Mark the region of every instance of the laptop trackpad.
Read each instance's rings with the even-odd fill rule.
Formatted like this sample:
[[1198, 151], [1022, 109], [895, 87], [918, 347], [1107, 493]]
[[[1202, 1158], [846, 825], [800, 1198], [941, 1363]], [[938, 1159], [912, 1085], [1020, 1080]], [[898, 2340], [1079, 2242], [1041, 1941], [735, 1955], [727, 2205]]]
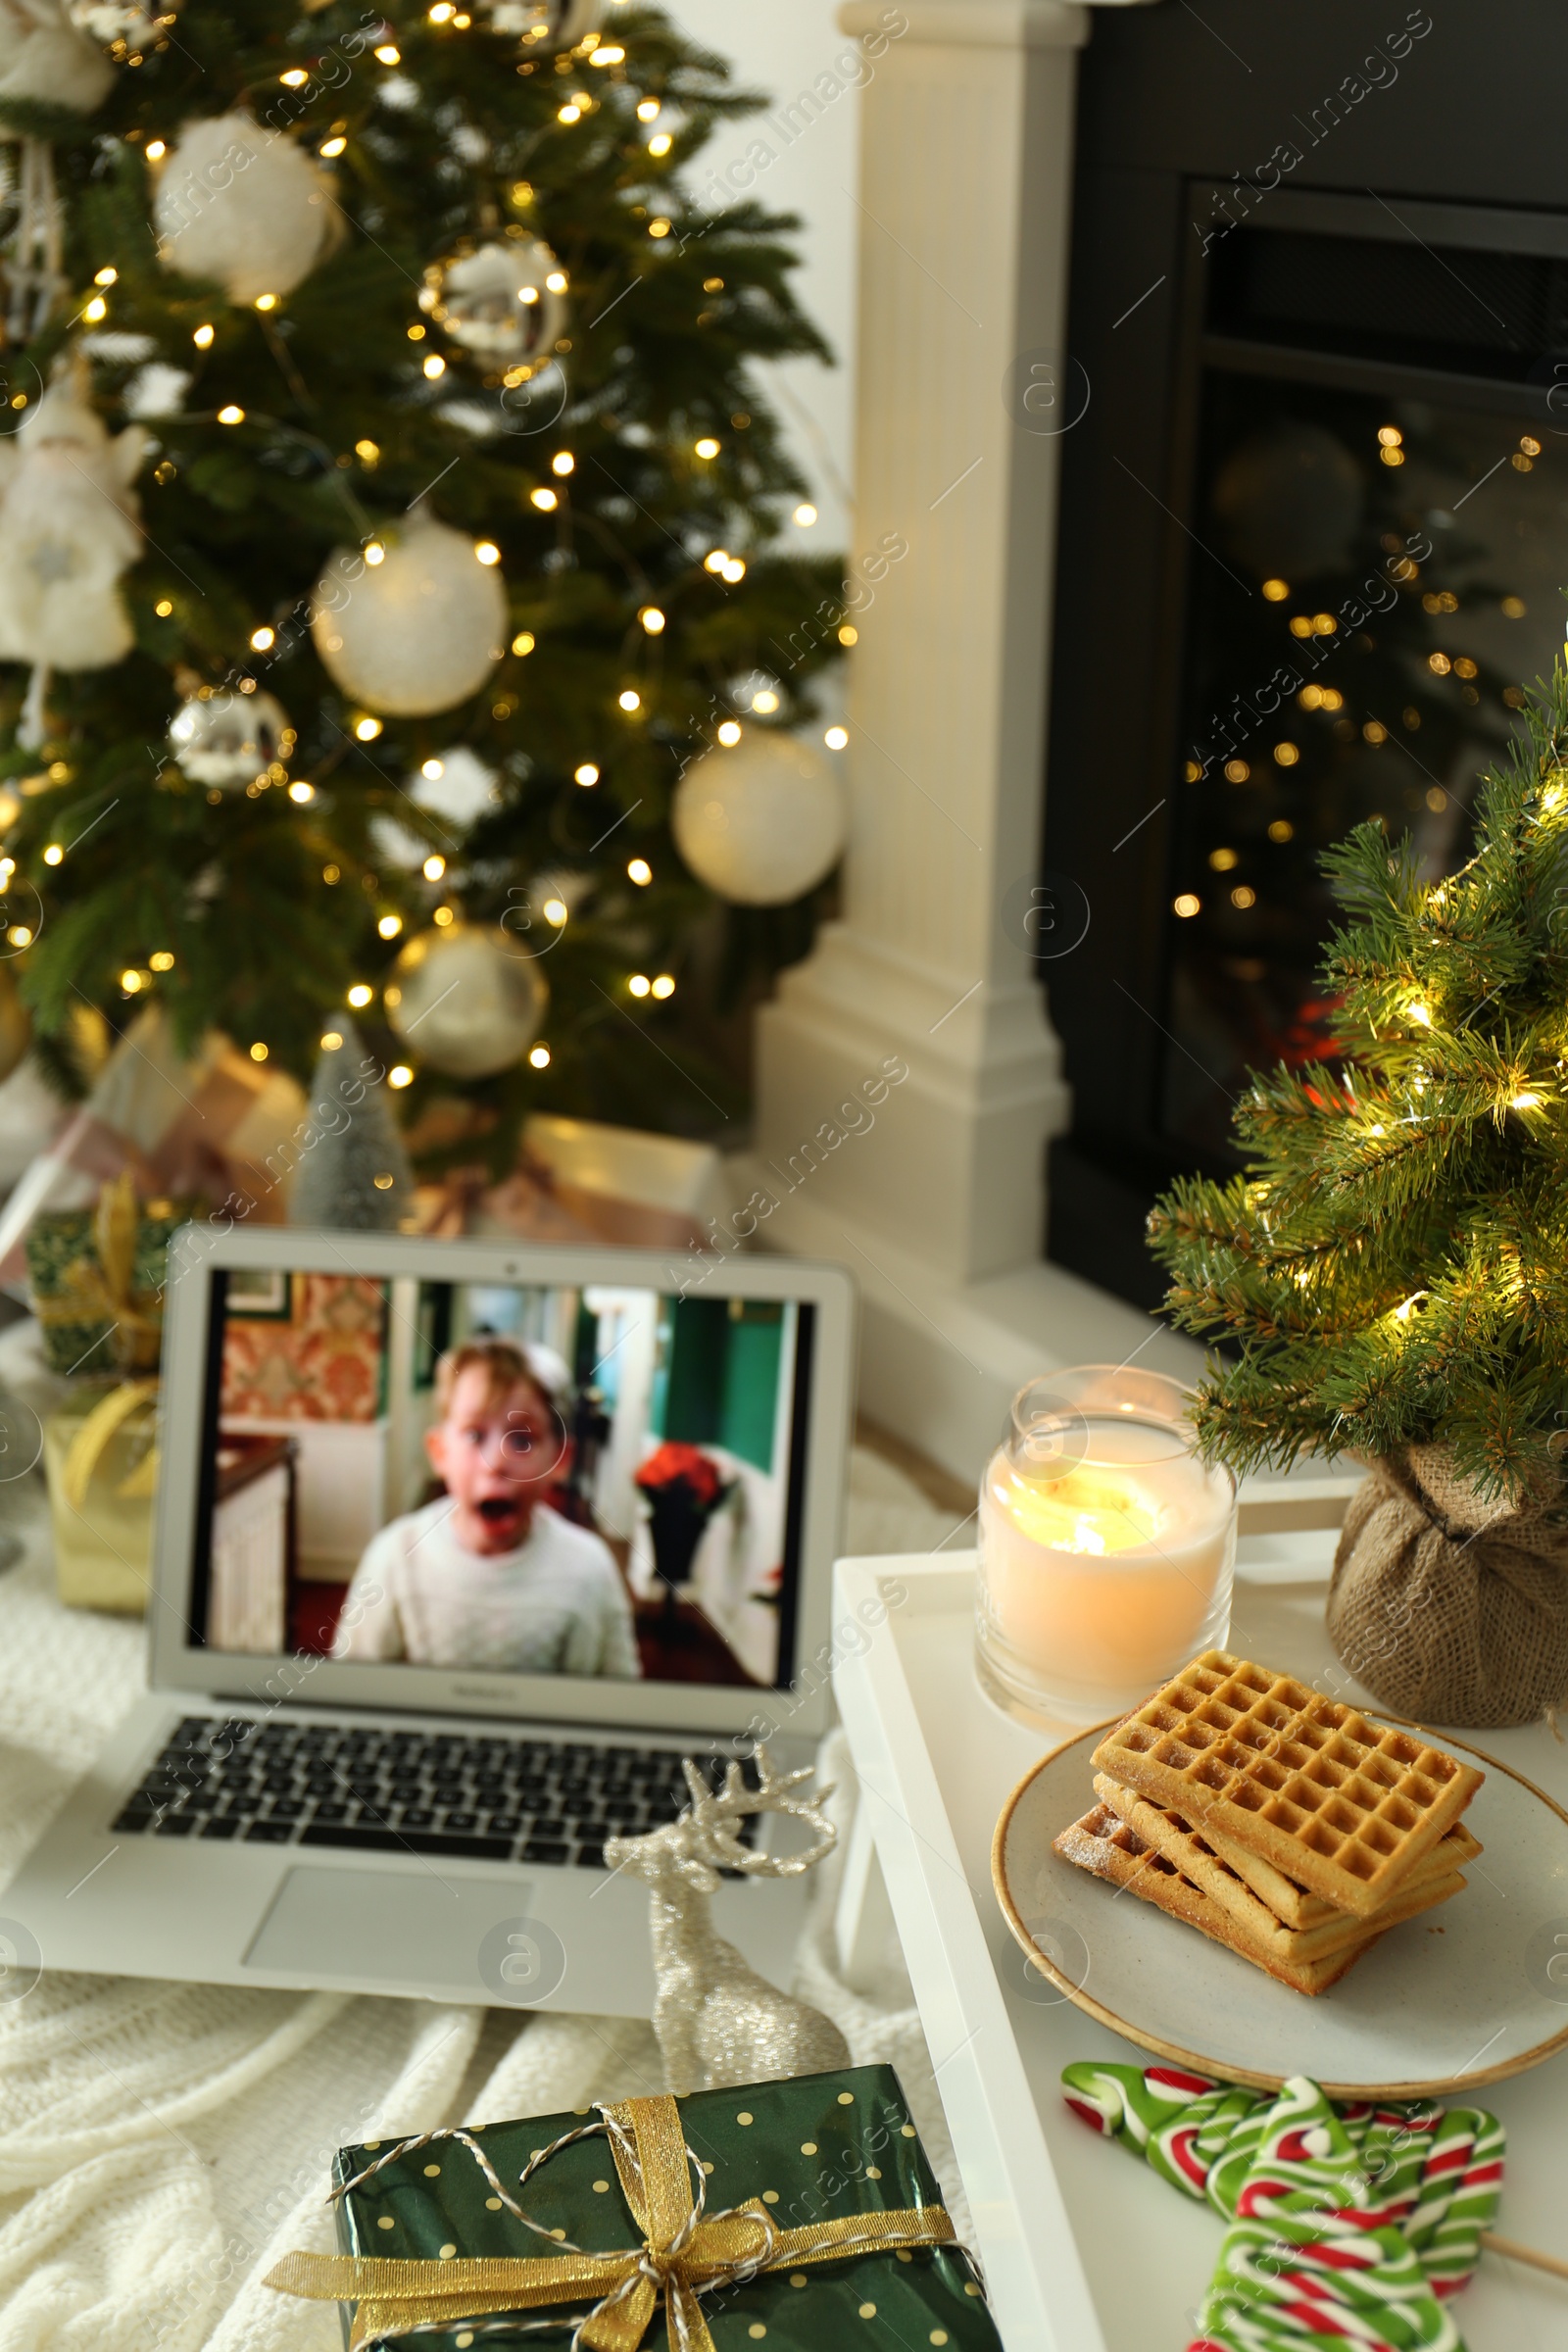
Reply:
[[393, 1986], [439, 1989], [449, 1995], [535, 2004], [553, 1993], [564, 1973], [564, 1952], [551, 1928], [528, 1915], [533, 1886], [525, 1878], [508, 1883], [321, 1866], [289, 1869], [245, 1955], [241, 1965], [330, 1982], [379, 1980]]

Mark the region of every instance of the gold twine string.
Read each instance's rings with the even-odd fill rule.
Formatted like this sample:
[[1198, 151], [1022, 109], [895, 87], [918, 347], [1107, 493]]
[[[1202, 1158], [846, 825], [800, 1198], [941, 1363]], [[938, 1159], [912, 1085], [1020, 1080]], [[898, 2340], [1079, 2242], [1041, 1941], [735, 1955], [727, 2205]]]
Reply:
[[[440, 2140], [453, 2140], [466, 2147], [474, 2158], [493, 2192], [523, 2226], [549, 2240], [554, 2247], [576, 2253], [582, 2251], [572, 2240], [556, 2238], [554, 2231], [535, 2222], [508, 2192], [488, 2155], [470, 2132], [461, 2127], [443, 2127], [402, 2140], [367, 2168], [331, 2191], [326, 2202], [335, 2203], [387, 2167]], [[606, 2128], [602, 2124], [583, 2127], [564, 2134], [532, 2158], [519, 2179], [519, 2186], [524, 2185], [530, 2176], [561, 2149], [578, 2139], [597, 2134]]]

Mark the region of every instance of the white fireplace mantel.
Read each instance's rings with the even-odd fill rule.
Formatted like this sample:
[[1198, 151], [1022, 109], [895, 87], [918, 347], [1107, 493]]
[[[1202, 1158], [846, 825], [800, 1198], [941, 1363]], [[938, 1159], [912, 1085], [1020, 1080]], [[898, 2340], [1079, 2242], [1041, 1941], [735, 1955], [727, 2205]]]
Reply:
[[[1089, 35], [1089, 10], [1053, 0], [848, 0], [839, 24], [865, 44], [872, 71], [862, 89], [855, 535], [849, 576], [858, 582], [850, 710], [852, 824], [839, 918], [760, 1017], [758, 1179], [779, 1202], [762, 1231], [768, 1244], [843, 1260], [857, 1272], [865, 1300], [861, 1398], [864, 1411], [962, 1475], [972, 1475], [995, 1437], [1013, 1387], [1052, 1364], [1125, 1357], [1190, 1370], [1198, 1350], [1043, 1259], [1046, 1143], [1069, 1117], [1058, 1044], [1031, 967], [1021, 916], [1039, 865], [1060, 435], [1039, 429], [1077, 405], [1064, 344], [1077, 51]], [[836, 1113], [888, 1064], [907, 1069], [866, 1124]], [[1024, 420], [1017, 368], [1050, 368]], [[803, 1147], [841, 1132], [806, 1174]]]

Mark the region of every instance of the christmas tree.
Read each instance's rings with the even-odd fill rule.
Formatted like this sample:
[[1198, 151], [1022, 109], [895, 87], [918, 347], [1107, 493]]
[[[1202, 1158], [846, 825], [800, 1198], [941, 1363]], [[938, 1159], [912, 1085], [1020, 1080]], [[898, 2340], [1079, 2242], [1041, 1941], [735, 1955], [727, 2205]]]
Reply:
[[1194, 1408], [1201, 1447], [1239, 1472], [1292, 1462], [1304, 1448], [1381, 1457], [1411, 1444], [1441, 1442], [1483, 1495], [1516, 1492], [1548, 1466], [1560, 1446], [1568, 1369], [1568, 672], [1562, 664], [1528, 699], [1519, 731], [1478, 794], [1474, 855], [1457, 873], [1435, 885], [1420, 881], [1414, 852], [1375, 821], [1358, 826], [1324, 861], [1345, 920], [1331, 938], [1324, 973], [1337, 1030], [1333, 1059], [1253, 1079], [1234, 1117], [1248, 1171], [1227, 1182], [1180, 1181], [1152, 1213], [1151, 1244], [1174, 1277], [1166, 1305], [1179, 1326], [1236, 1344], [1232, 1360], [1213, 1362]]
[[84, 1001], [116, 1024], [154, 1000], [186, 1044], [213, 1026], [304, 1080], [347, 1004], [370, 1024], [420, 1137], [505, 1162], [523, 1112], [537, 1106], [666, 1125], [705, 1120], [736, 1088], [709, 1059], [727, 1004], [808, 942], [819, 883], [838, 851], [832, 819], [780, 907], [764, 874], [715, 897], [696, 878], [701, 827], [673, 848], [670, 807], [684, 769], [735, 740], [799, 762], [814, 678], [848, 630], [838, 564], [805, 556], [789, 513], [804, 490], [749, 363], [826, 351], [790, 293], [789, 221], [751, 204], [715, 211], [680, 175], [715, 128], [759, 105], [655, 10], [600, 0], [488, 0], [367, 11], [350, 0], [197, 0], [157, 17], [128, 0], [33, 0], [0, 20], [7, 429], [0, 438], [0, 885], [40, 1051], [69, 1085]]

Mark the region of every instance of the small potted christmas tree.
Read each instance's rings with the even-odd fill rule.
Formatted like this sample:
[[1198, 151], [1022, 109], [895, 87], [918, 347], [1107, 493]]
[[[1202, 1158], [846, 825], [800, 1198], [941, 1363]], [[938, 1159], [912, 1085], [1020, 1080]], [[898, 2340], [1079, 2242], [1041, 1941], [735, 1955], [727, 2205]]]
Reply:
[[1560, 1460], [1568, 1435], [1568, 673], [1561, 663], [1532, 698], [1504, 763], [1483, 781], [1471, 860], [1446, 881], [1424, 883], [1411, 851], [1371, 822], [1356, 829], [1325, 861], [1346, 920], [1330, 941], [1324, 971], [1336, 1011], [1334, 1059], [1254, 1078], [1233, 1121], [1249, 1168], [1228, 1181], [1181, 1180], [1152, 1212], [1151, 1245], [1173, 1278], [1166, 1308], [1181, 1327], [1231, 1343], [1200, 1388], [1193, 1411], [1201, 1450], [1239, 1472], [1289, 1465], [1303, 1452], [1363, 1457], [1370, 1473], [1348, 1510], [1330, 1590], [1328, 1625], [1342, 1659], [1391, 1709], [1438, 1723], [1494, 1726], [1526, 1722], [1568, 1701], [1568, 1499]]

